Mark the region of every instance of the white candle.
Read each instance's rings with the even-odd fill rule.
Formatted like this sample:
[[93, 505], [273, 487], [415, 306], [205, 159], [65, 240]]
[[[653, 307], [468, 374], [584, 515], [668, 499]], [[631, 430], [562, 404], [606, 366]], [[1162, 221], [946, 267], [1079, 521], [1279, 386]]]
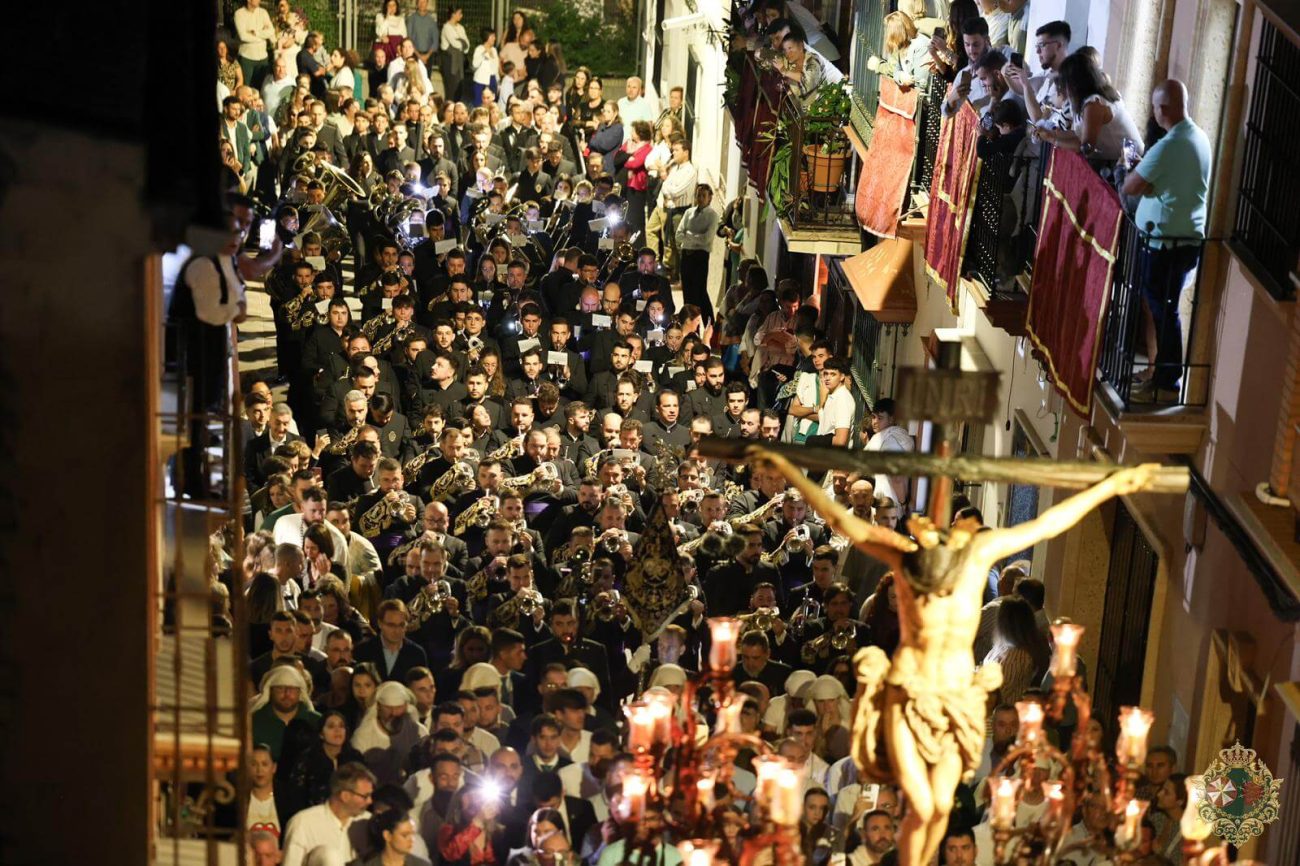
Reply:
[[800, 820], [802, 809], [802, 785], [798, 773], [790, 766], [779, 768], [776, 774], [769, 799], [769, 810], [772, 821], [778, 825], [787, 826], [797, 825]]
[[634, 770], [624, 776], [622, 784], [622, 794], [623, 812], [626, 821], [634, 822], [644, 819], [648, 787], [648, 780], [646, 776]]
[[715, 791], [716, 781], [711, 778], [702, 778], [697, 781], [697, 799], [702, 808], [706, 810], [712, 810], [715, 804]]
[[1083, 626], [1067, 622], [1058, 622], [1051, 626], [1055, 647], [1050, 671], [1055, 680], [1075, 676], [1077, 669], [1077, 654], [1079, 642], [1085, 630]]
[[1147, 751], [1147, 737], [1154, 720], [1154, 713], [1139, 707], [1126, 706], [1121, 708], [1119, 716], [1120, 734], [1117, 741], [1116, 752], [1121, 765], [1139, 765], [1144, 762]]
[[993, 783], [990, 806], [990, 821], [994, 829], [1008, 830], [1012, 828], [1015, 819], [1018, 794], [1021, 784], [1021, 779], [1006, 777], [999, 777]]
[[656, 721], [650, 704], [645, 701], [635, 701], [625, 706], [625, 713], [628, 719], [627, 740], [628, 750], [634, 754], [648, 751], [654, 743], [654, 737]]
[[740, 624], [739, 619], [728, 617], [709, 618], [711, 637], [711, 645], [709, 661], [711, 669], [718, 671], [730, 671], [735, 667], [737, 659], [737, 641], [739, 636]]
[[1015, 704], [1019, 720], [1019, 729], [1017, 742], [1022, 745], [1029, 745], [1037, 742], [1041, 739], [1044, 716], [1044, 711], [1042, 706], [1038, 701], [1029, 700], [1020, 701]]
[[1122, 849], [1127, 850], [1135, 847], [1138, 841], [1141, 823], [1149, 804], [1145, 801], [1135, 799], [1130, 799], [1125, 809], [1122, 823], [1116, 830], [1115, 837], [1117, 846]]

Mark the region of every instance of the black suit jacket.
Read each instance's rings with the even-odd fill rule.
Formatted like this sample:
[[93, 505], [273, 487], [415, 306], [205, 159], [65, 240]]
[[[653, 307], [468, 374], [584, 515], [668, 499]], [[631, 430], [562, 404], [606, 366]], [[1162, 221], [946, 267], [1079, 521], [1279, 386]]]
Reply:
[[529, 702], [524, 709], [536, 709], [541, 703], [536, 687], [547, 665], [554, 662], [561, 662], [569, 669], [580, 667], [586, 668], [596, 675], [601, 688], [600, 702], [608, 708], [614, 706], [606, 647], [587, 638], [578, 638], [566, 654], [564, 643], [555, 638], [550, 638], [528, 649], [528, 688], [526, 692]]
[[[248, 482], [249, 489], [257, 489], [265, 484], [266, 479], [261, 470], [261, 464], [273, 451], [270, 441], [270, 435], [269, 431], [253, 438], [248, 444], [245, 455], [245, 477]], [[286, 436], [285, 442], [296, 441], [305, 441], [303, 436], [290, 432]]]
[[375, 664], [385, 681], [394, 680], [405, 682], [406, 675], [414, 667], [427, 666], [427, 655], [419, 645], [408, 639], [404, 641], [394, 665], [390, 670], [384, 656], [382, 641], [380, 637], [376, 636], [361, 643], [354, 651], [354, 660], [358, 662], [367, 661]]

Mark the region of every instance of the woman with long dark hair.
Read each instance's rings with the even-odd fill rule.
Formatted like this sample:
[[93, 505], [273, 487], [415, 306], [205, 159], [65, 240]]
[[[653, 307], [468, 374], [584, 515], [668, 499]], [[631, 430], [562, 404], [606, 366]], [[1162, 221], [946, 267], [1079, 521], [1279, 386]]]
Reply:
[[445, 866], [504, 866], [507, 856], [504, 828], [498, 819], [501, 809], [500, 794], [477, 778], [457, 791], [451, 799], [446, 822], [437, 833], [437, 846]]
[[579, 66], [575, 71], [569, 86], [565, 91], [563, 99], [565, 116], [576, 121], [582, 105], [586, 99], [588, 87], [592, 78], [592, 74], [589, 68], [585, 66]]
[[485, 26], [481, 31], [479, 45], [474, 48], [471, 64], [472, 72], [472, 101], [475, 106], [483, 105], [483, 92], [489, 88], [496, 94], [498, 82], [499, 59], [496, 46], [497, 35], [494, 29]]
[[1062, 61], [1057, 73], [1060, 89], [1068, 101], [1074, 119], [1071, 129], [1039, 129], [1038, 134], [1040, 138], [1065, 148], [1081, 152], [1086, 156], [1111, 163], [1124, 155], [1124, 141], [1129, 141], [1139, 154], [1144, 150], [1144, 140], [1141, 132], [1125, 106], [1122, 98], [1102, 68], [1094, 52], [1085, 47], [1075, 52]]
[[375, 46], [385, 46], [387, 56], [390, 60], [399, 56], [399, 50], [402, 42], [407, 36], [406, 21], [400, 10], [399, 0], [383, 0], [381, 11], [375, 14]]
[[1022, 699], [1026, 690], [1037, 686], [1046, 674], [1051, 658], [1051, 651], [1047, 641], [1036, 623], [1032, 606], [1019, 596], [1008, 596], [1001, 601], [998, 608], [994, 645], [982, 663], [999, 662], [1002, 668], [1003, 681], [999, 693], [999, 703], [1013, 704]]
[[349, 744], [350, 731], [345, 714], [340, 710], [329, 710], [323, 714], [318, 740], [299, 754], [289, 773], [288, 779], [298, 799], [295, 812], [324, 802], [329, 798], [331, 775], [343, 764], [362, 761], [362, 754]]
[[967, 66], [969, 61], [965, 53], [962, 38], [962, 27], [966, 20], [980, 16], [980, 11], [973, 0], [951, 0], [945, 32], [941, 36], [937, 29], [930, 41], [930, 54], [934, 62], [934, 71], [950, 83], [959, 71]]

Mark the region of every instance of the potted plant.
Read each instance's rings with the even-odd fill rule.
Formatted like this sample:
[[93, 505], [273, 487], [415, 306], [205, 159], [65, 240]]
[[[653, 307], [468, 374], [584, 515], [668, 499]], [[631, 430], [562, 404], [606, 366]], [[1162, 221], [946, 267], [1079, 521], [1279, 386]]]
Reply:
[[803, 149], [806, 167], [803, 180], [806, 188], [814, 192], [829, 193], [838, 189], [848, 160], [850, 143], [843, 129], [849, 124], [852, 107], [852, 87], [847, 80], [824, 83], [815, 91], [805, 110], [803, 127], [805, 143]]

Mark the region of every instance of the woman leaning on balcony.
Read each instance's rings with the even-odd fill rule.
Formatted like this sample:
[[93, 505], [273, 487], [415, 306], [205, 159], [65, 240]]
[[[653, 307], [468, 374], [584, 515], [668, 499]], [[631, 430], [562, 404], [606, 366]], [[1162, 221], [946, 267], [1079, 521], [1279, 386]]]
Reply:
[[1036, 134], [1042, 139], [1062, 147], [1081, 152], [1092, 159], [1113, 162], [1123, 156], [1125, 139], [1129, 141], [1140, 155], [1144, 148], [1142, 134], [1125, 106], [1122, 98], [1101, 67], [1094, 50], [1084, 47], [1073, 53], [1062, 62], [1058, 71], [1058, 78], [1074, 119], [1071, 129], [1039, 129]]
[[930, 43], [918, 37], [918, 30], [911, 18], [905, 12], [895, 11], [886, 16], [884, 20], [885, 41], [883, 47], [883, 57], [872, 56], [867, 62], [868, 69], [882, 76], [891, 78], [902, 88], [917, 87], [923, 89], [928, 85], [933, 64], [930, 54]]

